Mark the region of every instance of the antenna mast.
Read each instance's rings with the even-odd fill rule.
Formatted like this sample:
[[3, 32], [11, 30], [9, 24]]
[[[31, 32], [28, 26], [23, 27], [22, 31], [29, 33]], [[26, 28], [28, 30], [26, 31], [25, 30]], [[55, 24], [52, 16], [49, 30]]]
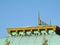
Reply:
[[51, 25], [51, 17], [50, 19], [50, 27]]
[[41, 25], [40, 16], [40, 12], [38, 10], [38, 25]]

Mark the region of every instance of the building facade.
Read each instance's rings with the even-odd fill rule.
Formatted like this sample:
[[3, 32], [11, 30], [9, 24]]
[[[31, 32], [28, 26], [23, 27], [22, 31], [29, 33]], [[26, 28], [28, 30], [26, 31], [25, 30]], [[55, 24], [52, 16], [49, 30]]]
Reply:
[[58, 26], [49, 25], [44, 22], [40, 19], [40, 16], [38, 12], [38, 26], [32, 26], [19, 28], [7, 28], [8, 35], [9, 36], [3, 39], [0, 39], [0, 44], [3, 45], [60, 45], [60, 35], [59, 37], [60, 33], [60, 27]]

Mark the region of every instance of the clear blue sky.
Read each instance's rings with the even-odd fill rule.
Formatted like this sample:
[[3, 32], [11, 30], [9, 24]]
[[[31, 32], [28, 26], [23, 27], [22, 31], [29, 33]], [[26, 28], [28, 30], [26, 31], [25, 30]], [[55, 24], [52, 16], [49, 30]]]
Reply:
[[60, 0], [0, 0], [0, 38], [8, 36], [8, 34], [6, 30], [7, 28], [12, 27], [21, 27], [28, 26], [33, 25], [31, 26], [37, 25], [38, 21], [37, 23], [38, 19], [37, 21], [38, 17], [38, 10], [40, 10], [41, 19], [45, 22], [49, 24], [50, 17], [51, 19], [52, 25], [56, 25], [60, 26]]

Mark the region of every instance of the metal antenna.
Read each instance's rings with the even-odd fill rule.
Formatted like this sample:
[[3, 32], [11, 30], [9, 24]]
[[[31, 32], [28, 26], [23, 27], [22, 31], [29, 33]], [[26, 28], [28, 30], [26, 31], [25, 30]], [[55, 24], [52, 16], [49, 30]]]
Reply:
[[38, 10], [38, 25], [41, 25], [40, 16], [40, 12]]
[[50, 19], [50, 27], [51, 25], [51, 17]]

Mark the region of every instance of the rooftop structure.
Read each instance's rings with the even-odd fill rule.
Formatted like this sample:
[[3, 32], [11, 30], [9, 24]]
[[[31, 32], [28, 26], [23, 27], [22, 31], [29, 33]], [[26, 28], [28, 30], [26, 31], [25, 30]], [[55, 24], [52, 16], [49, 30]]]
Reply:
[[55, 33], [57, 29], [58, 31], [59, 27], [57, 26], [48, 25], [47, 23], [43, 22], [40, 18], [40, 13], [38, 11], [38, 26], [25, 27], [19, 28], [7, 28], [7, 31], [10, 36], [13, 35], [34, 35], [32, 34], [38, 35], [45, 34], [49, 34], [51, 31], [51, 33]]

